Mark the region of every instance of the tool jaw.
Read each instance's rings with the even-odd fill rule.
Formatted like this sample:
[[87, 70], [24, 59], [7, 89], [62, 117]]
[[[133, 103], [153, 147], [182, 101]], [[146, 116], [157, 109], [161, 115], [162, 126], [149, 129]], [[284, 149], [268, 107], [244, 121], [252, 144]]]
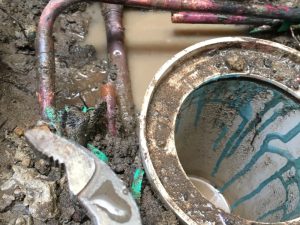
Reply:
[[47, 156], [56, 160], [60, 163], [65, 165], [70, 190], [72, 194], [77, 196], [80, 201], [85, 207], [87, 209], [89, 216], [95, 224], [124, 225], [142, 225], [138, 207], [134, 199], [125, 185], [110, 168], [108, 165], [96, 158], [97, 157], [80, 145], [70, 141], [52, 133], [47, 126], [39, 126], [24, 133], [27, 140], [34, 148]]
[[89, 216], [92, 220], [94, 224], [125, 225], [140, 225], [142, 224], [138, 207], [128, 188], [126, 186], [110, 168], [107, 164], [99, 160], [95, 160], [96, 170], [94, 175], [90, 182], [78, 196], [79, 200], [87, 209]]
[[93, 158], [87, 152], [83, 147], [73, 142], [67, 140], [61, 137], [54, 134], [45, 126], [41, 126], [32, 129], [25, 132], [25, 136], [28, 142], [37, 150], [50, 158], [53, 158], [53, 160], [65, 165], [65, 167], [68, 179], [69, 188], [73, 195], [78, 195], [82, 191], [89, 182], [93, 176], [95, 172], [95, 162]]

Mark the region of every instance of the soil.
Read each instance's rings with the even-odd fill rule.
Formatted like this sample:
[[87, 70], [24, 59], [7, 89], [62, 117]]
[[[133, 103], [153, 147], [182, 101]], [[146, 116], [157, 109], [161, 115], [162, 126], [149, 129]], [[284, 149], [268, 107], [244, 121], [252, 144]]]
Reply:
[[[36, 28], [40, 14], [49, 0], [33, 0], [29, 1], [13, 0], [0, 0], [0, 143], [0, 224], [22, 225], [57, 224], [91, 224], [83, 209], [74, 198], [71, 198], [67, 188], [67, 179], [61, 166], [51, 162], [30, 148], [25, 141], [23, 135], [25, 130], [35, 125], [39, 117], [38, 107], [36, 95], [37, 78], [35, 48]], [[85, 12], [86, 2], [70, 8], [59, 17], [55, 26], [57, 108], [63, 108], [66, 104], [71, 108], [64, 118], [65, 128], [65, 133], [68, 137], [77, 141], [84, 145], [89, 142], [104, 151], [110, 159], [108, 164], [130, 188], [134, 171], [137, 167], [141, 167], [141, 163], [138, 153], [138, 140], [135, 135], [127, 136], [122, 133], [122, 126], [119, 122], [120, 135], [115, 139], [106, 134], [105, 119], [100, 117], [96, 122], [93, 118], [94, 112], [85, 113], [81, 112], [81, 107], [85, 104], [89, 107], [97, 105], [98, 112], [102, 112], [103, 106], [99, 100], [99, 89], [110, 67], [105, 60], [99, 59], [93, 46], [83, 44], [84, 37], [87, 35], [90, 18], [89, 14]], [[148, 225], [175, 225], [179, 223], [174, 214], [163, 206], [145, 178], [143, 184], [142, 196], [137, 202], [140, 207], [143, 224]], [[257, 37], [270, 39], [290, 46], [299, 49], [299, 44], [293, 39], [289, 33], [283, 34], [265, 33]], [[79, 133], [82, 132], [82, 127], [89, 129], [89, 137], [81, 140]], [[297, 4], [297, 1], [285, 1], [280, 2], [288, 5]], [[281, 1], [271, 1], [277, 3]]]

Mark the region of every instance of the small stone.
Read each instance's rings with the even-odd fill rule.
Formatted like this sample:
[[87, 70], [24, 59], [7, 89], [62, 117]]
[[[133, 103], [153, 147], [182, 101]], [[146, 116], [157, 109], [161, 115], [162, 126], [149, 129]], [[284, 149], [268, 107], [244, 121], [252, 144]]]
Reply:
[[35, 162], [35, 167], [38, 171], [40, 173], [43, 175], [48, 175], [51, 169], [50, 163], [47, 161], [43, 159], [41, 159]]
[[21, 163], [21, 165], [23, 165], [25, 167], [31, 167], [31, 162], [32, 164], [31, 159], [30, 157], [27, 157], [23, 159]]
[[283, 66], [281, 61], [272, 61], [272, 67], [271, 65], [272, 71], [274, 74], [279, 73], [283, 70]]
[[[25, 168], [21, 166], [14, 165], [13, 168], [14, 174], [11, 179], [15, 181], [21, 189], [26, 191], [25, 196], [23, 203], [24, 205], [28, 205], [28, 209], [31, 216], [36, 219], [43, 221], [50, 219], [55, 218], [58, 213], [57, 204], [56, 186], [56, 182], [45, 179], [45, 176], [41, 175], [34, 169], [29, 168]], [[0, 204], [1, 207], [4, 204]]]
[[5, 194], [2, 197], [1, 201], [0, 199], [0, 212], [4, 212], [8, 211], [14, 202], [15, 200], [14, 196]]
[[244, 58], [242, 56], [235, 54], [233, 55], [231, 55], [227, 56], [225, 60], [226, 64], [227, 65], [229, 69], [240, 72], [244, 70], [246, 66], [246, 62]]
[[272, 61], [271, 60], [266, 58], [266, 59], [263, 60], [264, 66], [267, 68], [271, 68], [272, 66]]
[[25, 29], [25, 33], [28, 39], [29, 38], [30, 40], [34, 40], [36, 36], [36, 26], [30, 25], [31, 26], [27, 26]]
[[30, 167], [32, 166], [32, 162], [31, 158], [28, 154], [23, 151], [17, 150], [15, 155], [14, 157], [16, 161], [16, 162], [20, 162], [21, 165], [25, 167]]
[[23, 201], [25, 197], [25, 195], [24, 191], [19, 188], [16, 188], [14, 191], [14, 196], [17, 201]]
[[22, 217], [17, 218], [16, 222], [15, 220], [15, 225], [33, 225], [33, 221], [32, 217], [27, 215], [23, 215]]
[[23, 128], [17, 127], [14, 129], [14, 133], [19, 137], [20, 137], [24, 136], [24, 132], [25, 132]]
[[26, 225], [26, 222], [24, 218], [22, 217], [19, 218], [18, 217], [15, 223], [15, 225]]

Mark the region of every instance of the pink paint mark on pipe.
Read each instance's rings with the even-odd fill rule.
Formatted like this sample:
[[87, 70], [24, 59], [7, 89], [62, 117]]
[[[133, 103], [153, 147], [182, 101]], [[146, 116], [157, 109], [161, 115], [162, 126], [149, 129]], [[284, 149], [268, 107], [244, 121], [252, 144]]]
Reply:
[[200, 22], [207, 23], [217, 23], [218, 21], [218, 17], [214, 14], [210, 13], [206, 13], [188, 12], [179, 12], [172, 15], [172, 22], [175, 23], [180, 23], [184, 21], [186, 23], [202, 23]]
[[248, 18], [244, 16], [229, 16], [227, 20], [224, 21], [224, 23], [228, 23], [232, 24], [230, 23], [235, 23], [239, 24], [239, 23], [244, 21]]
[[214, 9], [218, 8], [218, 6], [214, 1], [210, 0], [200, 0], [202, 1], [197, 0], [183, 1], [185, 0], [182, 1], [182, 6], [185, 8], [189, 8], [191, 10], [201, 10], [205, 11]]
[[285, 12], [289, 12], [290, 8], [286, 6], [275, 6], [270, 4], [266, 4], [268, 5], [265, 5], [265, 8], [268, 13], [274, 13], [276, 14], [281, 11]]

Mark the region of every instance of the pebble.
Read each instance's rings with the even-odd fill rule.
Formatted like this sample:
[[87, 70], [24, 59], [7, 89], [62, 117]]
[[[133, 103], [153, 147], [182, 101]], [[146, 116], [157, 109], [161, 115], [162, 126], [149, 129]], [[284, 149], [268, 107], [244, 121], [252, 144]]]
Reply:
[[1, 201], [0, 199], [0, 212], [4, 212], [8, 210], [9, 210], [10, 206], [11, 207], [15, 200], [14, 196], [5, 194], [2, 197]]
[[51, 169], [50, 163], [47, 161], [43, 159], [41, 159], [35, 162], [35, 167], [38, 171], [40, 174], [44, 175], [48, 175]]
[[244, 71], [244, 70], [246, 66], [246, 62], [244, 58], [238, 55], [230, 55], [226, 57], [225, 61], [227, 66], [232, 70], [240, 72]]
[[21, 165], [25, 167], [30, 167], [32, 166], [32, 162], [31, 158], [28, 154], [23, 151], [16, 151], [16, 153], [14, 157], [16, 161], [16, 162], [20, 162]]
[[19, 218], [18, 217], [15, 223], [15, 225], [26, 225], [26, 222], [24, 218], [22, 217]]
[[14, 196], [17, 201], [23, 201], [26, 195], [25, 194], [23, 190], [18, 187], [14, 190]]
[[24, 129], [20, 127], [16, 127], [14, 130], [14, 133], [19, 137], [25, 136], [24, 135], [25, 130]]
[[33, 225], [33, 221], [32, 217], [27, 215], [23, 215], [23, 216], [16, 219], [15, 224], [16, 225]]

